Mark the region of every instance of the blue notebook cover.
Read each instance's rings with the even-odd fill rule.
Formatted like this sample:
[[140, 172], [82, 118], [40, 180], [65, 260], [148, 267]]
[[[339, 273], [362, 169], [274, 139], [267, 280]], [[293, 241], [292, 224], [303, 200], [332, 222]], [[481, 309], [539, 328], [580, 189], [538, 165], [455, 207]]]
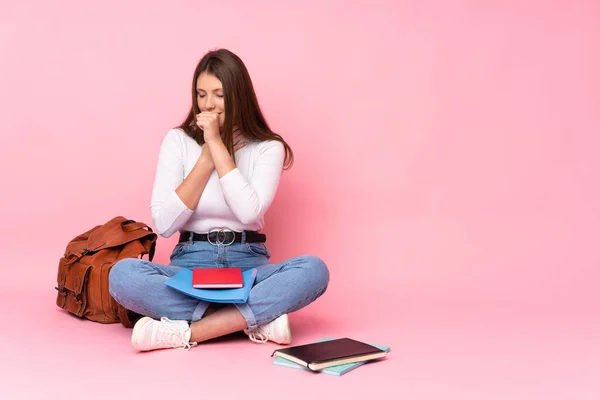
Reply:
[[[350, 371], [355, 369], [369, 361], [361, 361], [363, 362], [358, 362], [340, 365], [326, 368], [317, 372], [319, 373], [336, 376], [340, 376], [345, 374]], [[274, 365], [291, 368], [298, 369], [315, 373], [315, 372], [308, 369], [298, 364], [288, 360], [281, 357], [276, 357], [272, 360], [272, 364]], [[374, 346], [388, 352], [391, 350], [390, 346], [384, 346], [372, 344]], [[324, 338], [317, 341], [319, 342], [331, 340], [335, 338]]]
[[256, 268], [245, 269], [242, 273], [244, 284], [243, 288], [227, 289], [200, 289], [192, 287], [192, 269], [184, 268], [178, 273], [166, 281], [165, 284], [178, 291], [200, 300], [217, 303], [245, 303], [249, 296], [250, 291], [254, 283], [257, 272]]

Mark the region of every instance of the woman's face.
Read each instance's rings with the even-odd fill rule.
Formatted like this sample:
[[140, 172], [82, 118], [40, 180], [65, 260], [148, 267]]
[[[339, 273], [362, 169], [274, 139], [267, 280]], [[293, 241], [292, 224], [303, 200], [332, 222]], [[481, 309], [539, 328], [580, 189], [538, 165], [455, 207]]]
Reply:
[[224, 123], [224, 95], [221, 82], [215, 75], [204, 72], [200, 74], [197, 80], [196, 87], [197, 103], [201, 112], [211, 112], [219, 114], [220, 127], [222, 128]]

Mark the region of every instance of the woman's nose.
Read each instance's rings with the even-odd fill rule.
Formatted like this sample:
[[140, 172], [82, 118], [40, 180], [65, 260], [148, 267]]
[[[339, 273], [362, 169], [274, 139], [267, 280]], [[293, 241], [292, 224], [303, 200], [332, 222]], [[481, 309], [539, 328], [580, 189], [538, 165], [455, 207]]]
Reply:
[[207, 96], [207, 99], [205, 104], [205, 108], [208, 110], [210, 110], [214, 109], [215, 105], [213, 100], [211, 96]]

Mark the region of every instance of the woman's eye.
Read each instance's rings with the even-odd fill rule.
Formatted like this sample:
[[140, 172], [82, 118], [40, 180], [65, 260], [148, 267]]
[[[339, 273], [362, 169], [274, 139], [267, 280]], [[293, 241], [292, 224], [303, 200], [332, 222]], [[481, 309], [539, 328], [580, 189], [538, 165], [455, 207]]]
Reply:
[[222, 94], [217, 94], [216, 96], [220, 98], [223, 98], [225, 96]]
[[198, 94], [199, 99], [200, 98], [204, 98], [205, 96], [206, 95]]

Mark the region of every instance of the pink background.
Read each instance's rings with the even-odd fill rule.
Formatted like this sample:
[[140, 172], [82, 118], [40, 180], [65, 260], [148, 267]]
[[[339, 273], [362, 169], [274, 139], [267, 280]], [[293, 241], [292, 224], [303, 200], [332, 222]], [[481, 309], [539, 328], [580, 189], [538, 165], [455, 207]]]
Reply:
[[[93, 398], [123, 392], [151, 397], [197, 394], [236, 398], [281, 392], [304, 399], [307, 394], [381, 394], [389, 389], [400, 398], [598, 398], [599, 270], [598, 231], [600, 224], [600, 77], [600, 3], [592, 1], [489, 1], [329, 1], [279, 2], [275, 1], [159, 2], [7, 2], [0, 5], [0, 119], [1, 255], [5, 279], [1, 281], [0, 389], [16, 398], [63, 398], [62, 390], [84, 392]], [[284, 175], [265, 228], [274, 262], [303, 253], [318, 254], [330, 265], [332, 281], [326, 296], [291, 317], [296, 345], [327, 336], [348, 336], [393, 347], [388, 360], [358, 369], [341, 378], [315, 376], [270, 365], [270, 354], [277, 345], [255, 346], [242, 335], [185, 352], [132, 353], [128, 330], [70, 319], [54, 306], [56, 266], [67, 242], [78, 234], [117, 215], [151, 223], [149, 203], [160, 139], [187, 114], [192, 73], [202, 54], [216, 47], [230, 48], [246, 62], [268, 122], [289, 141], [296, 154], [296, 165]], [[81, 369], [93, 357], [95, 373], [112, 367], [113, 385], [94, 386], [94, 374]], [[159, 240], [157, 262], [167, 262], [174, 238]]]

